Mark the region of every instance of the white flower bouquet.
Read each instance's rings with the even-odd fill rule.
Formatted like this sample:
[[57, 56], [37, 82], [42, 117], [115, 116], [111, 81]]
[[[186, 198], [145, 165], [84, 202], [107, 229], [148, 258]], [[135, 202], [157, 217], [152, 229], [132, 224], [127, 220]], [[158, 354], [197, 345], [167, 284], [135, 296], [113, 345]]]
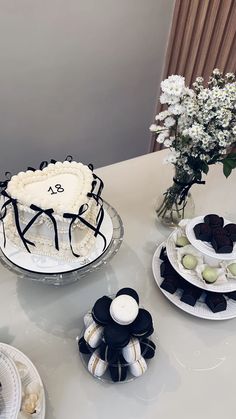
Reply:
[[223, 163], [223, 172], [227, 178], [230, 174], [232, 169], [236, 167], [236, 154], [232, 151], [236, 143], [236, 79], [233, 73], [223, 74], [216, 68], [209, 79], [207, 87], [204, 86], [204, 81], [202, 77], [197, 77], [191, 88], [186, 86], [184, 77], [177, 75], [173, 75], [161, 82], [161, 91], [160, 102], [166, 105], [166, 109], [155, 116], [155, 123], [150, 126], [150, 130], [155, 133], [157, 142], [161, 143], [171, 150], [165, 161], [175, 166], [175, 174], [172, 186], [165, 192], [163, 201], [157, 211], [157, 215], [162, 219], [169, 218], [169, 224], [177, 224], [184, 216], [184, 210], [191, 186], [196, 183], [205, 183], [202, 179], [202, 175], [208, 173], [209, 166], [218, 162]]

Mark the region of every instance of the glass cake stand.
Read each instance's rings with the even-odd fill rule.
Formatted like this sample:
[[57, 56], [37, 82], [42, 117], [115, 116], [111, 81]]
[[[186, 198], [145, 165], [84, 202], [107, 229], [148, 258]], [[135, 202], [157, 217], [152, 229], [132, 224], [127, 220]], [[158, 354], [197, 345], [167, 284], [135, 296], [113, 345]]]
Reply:
[[97, 259], [90, 263], [81, 267], [70, 272], [60, 273], [55, 273], [45, 274], [28, 271], [14, 264], [5, 256], [0, 249], [0, 263], [5, 267], [18, 276], [18, 277], [31, 280], [45, 283], [51, 285], [65, 285], [73, 283], [85, 276], [89, 273], [99, 269], [104, 265], [106, 265], [118, 251], [120, 247], [123, 240], [124, 233], [124, 229], [122, 221], [119, 215], [115, 209], [109, 204], [105, 201], [103, 201], [104, 208], [109, 215], [111, 220], [113, 229], [112, 238], [110, 243], [107, 248]]

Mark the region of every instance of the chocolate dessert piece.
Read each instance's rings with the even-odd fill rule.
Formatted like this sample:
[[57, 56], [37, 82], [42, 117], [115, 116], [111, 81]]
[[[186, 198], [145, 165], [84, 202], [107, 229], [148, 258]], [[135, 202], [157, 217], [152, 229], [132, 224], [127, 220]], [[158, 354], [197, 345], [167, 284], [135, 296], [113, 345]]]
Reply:
[[218, 227], [218, 226], [216, 227], [212, 227], [212, 237], [219, 236], [224, 236], [228, 237], [228, 235], [224, 228], [222, 227]]
[[173, 275], [175, 276], [170, 276], [162, 281], [160, 287], [166, 291], [172, 294], [174, 294], [177, 290], [179, 282], [178, 276]]
[[166, 247], [162, 247], [159, 257], [162, 261], [164, 261], [168, 260], [167, 254], [166, 251]]
[[130, 338], [130, 332], [128, 327], [117, 324], [114, 321], [113, 323], [106, 325], [104, 329], [104, 338], [105, 342], [111, 349], [116, 350], [121, 349], [126, 346], [129, 342]]
[[225, 236], [218, 234], [220, 235], [214, 235], [212, 239], [211, 243], [216, 253], [222, 254], [223, 253], [231, 253], [233, 250], [233, 243], [231, 239], [227, 236]]
[[79, 350], [81, 353], [86, 354], [90, 354], [95, 350], [89, 346], [85, 340], [84, 337], [81, 337], [78, 342]]
[[160, 266], [160, 273], [161, 277], [165, 278], [169, 276], [175, 275], [175, 274], [177, 275], [176, 271], [174, 269], [170, 263], [169, 260], [165, 260], [167, 261], [162, 262]]
[[230, 237], [232, 241], [236, 241], [236, 224], [232, 223], [228, 224], [224, 227], [224, 229], [229, 237]]
[[236, 301], [236, 291], [232, 291], [232, 292], [225, 293], [225, 297], [226, 295], [227, 297]]
[[211, 292], [208, 292], [206, 296], [206, 298], [205, 302], [210, 309], [213, 313], [217, 313], [226, 310], [227, 306], [227, 303], [225, 298], [224, 298], [223, 294]]
[[153, 326], [152, 317], [150, 313], [146, 310], [141, 308], [140, 307], [138, 315], [134, 321], [130, 326], [130, 331], [133, 336], [140, 338], [142, 338], [150, 336], [153, 332]]
[[200, 224], [196, 224], [193, 229], [195, 234], [196, 239], [198, 240], [210, 242], [212, 235], [212, 230], [209, 224], [205, 223], [198, 223]]
[[184, 291], [181, 298], [181, 301], [194, 307], [197, 301], [200, 297], [202, 293], [202, 290], [199, 288], [193, 285], [189, 284], [189, 285]]
[[98, 324], [103, 326], [111, 322], [112, 320], [110, 313], [110, 306], [112, 302], [111, 298], [107, 296], [102, 296], [104, 297], [99, 298], [95, 303], [92, 310], [92, 316], [95, 322]]
[[149, 339], [145, 338], [140, 341], [141, 351], [142, 356], [146, 359], [150, 359], [154, 357], [156, 348], [156, 345]]
[[126, 287], [121, 289], [117, 292], [116, 297], [120, 295], [128, 295], [132, 297], [136, 300], [137, 304], [139, 304], [139, 297], [137, 293], [134, 289]]
[[128, 366], [122, 355], [121, 355], [117, 361], [117, 363], [113, 365], [114, 364], [110, 364], [109, 367], [109, 369], [112, 381], [115, 382], [120, 382], [125, 380], [127, 376], [128, 368]]
[[213, 214], [209, 214], [204, 217], [204, 222], [208, 224], [212, 227], [218, 227], [216, 226], [223, 227], [224, 223], [224, 222], [223, 218], [218, 216], [219, 215]]

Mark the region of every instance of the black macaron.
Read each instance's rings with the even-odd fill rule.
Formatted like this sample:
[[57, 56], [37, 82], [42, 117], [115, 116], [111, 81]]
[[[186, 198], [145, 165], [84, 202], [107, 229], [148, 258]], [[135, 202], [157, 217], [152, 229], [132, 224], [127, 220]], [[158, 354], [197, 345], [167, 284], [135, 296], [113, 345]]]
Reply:
[[142, 357], [146, 358], [144, 359], [149, 359], [153, 358], [155, 354], [156, 346], [150, 339], [145, 338], [140, 341], [141, 351]]
[[103, 341], [102, 341], [99, 348], [99, 354], [101, 359], [111, 364], [116, 364], [120, 355], [120, 350], [117, 350], [113, 349], [109, 346]]
[[109, 365], [109, 369], [112, 381], [115, 382], [120, 382], [125, 380], [127, 376], [128, 367], [126, 362], [122, 356], [122, 354], [118, 359], [116, 364], [111, 364]]
[[128, 295], [132, 297], [136, 300], [137, 304], [139, 304], [139, 297], [137, 293], [134, 289], [126, 287], [121, 289], [117, 292], [116, 297], [120, 295]]
[[95, 303], [92, 310], [92, 316], [95, 322], [100, 325], [104, 326], [111, 322], [112, 320], [110, 313], [110, 307], [112, 300], [111, 298], [107, 296], [102, 296], [104, 297], [99, 298]]
[[107, 345], [113, 349], [121, 349], [126, 346], [129, 342], [130, 338], [130, 331], [128, 327], [120, 325], [114, 322], [110, 324], [109, 324], [104, 327], [104, 339]]
[[89, 346], [85, 340], [84, 337], [81, 337], [78, 342], [79, 350], [81, 353], [86, 354], [90, 354], [95, 350]]
[[152, 317], [150, 313], [146, 310], [141, 308], [139, 311], [138, 315], [134, 321], [134, 322], [129, 325], [130, 330], [133, 336], [140, 338], [143, 338], [149, 336], [153, 333], [153, 326]]

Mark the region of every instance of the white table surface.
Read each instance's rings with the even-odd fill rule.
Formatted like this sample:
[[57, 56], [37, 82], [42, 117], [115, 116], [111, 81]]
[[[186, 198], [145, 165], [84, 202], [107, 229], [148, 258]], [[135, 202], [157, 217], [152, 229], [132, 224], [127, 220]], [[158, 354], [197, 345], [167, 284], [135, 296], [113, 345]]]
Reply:
[[[124, 241], [118, 253], [110, 263], [100, 271], [91, 274], [75, 284], [58, 288], [17, 278], [14, 274], [0, 266], [0, 293], [1, 297], [0, 334], [1, 341], [12, 345], [23, 351], [35, 364], [45, 385], [46, 395], [46, 419], [94, 419], [98, 418], [127, 419], [164, 419], [235, 418], [236, 340], [236, 319], [220, 322], [213, 322], [195, 318], [181, 311], [170, 303], [161, 293], [155, 283], [151, 269], [152, 256], [158, 244], [166, 238], [170, 231], [156, 222], [154, 208], [156, 197], [170, 184], [172, 177], [172, 168], [161, 163], [167, 151], [162, 151], [99, 169], [97, 173], [103, 178], [105, 185], [104, 198], [116, 208], [123, 220], [125, 231]], [[125, 286], [134, 287], [140, 295], [141, 304], [151, 311], [159, 341], [157, 354], [150, 364], [150, 368], [144, 376], [128, 384], [104, 384], [90, 376], [82, 365], [75, 340], [81, 329], [83, 315], [101, 295], [115, 293], [120, 288]], [[211, 212], [219, 213], [231, 220], [236, 221], [235, 189], [236, 170], [227, 181], [222, 174], [222, 166], [218, 165], [210, 169], [205, 186], [196, 186], [192, 188], [196, 206], [196, 215]]]

